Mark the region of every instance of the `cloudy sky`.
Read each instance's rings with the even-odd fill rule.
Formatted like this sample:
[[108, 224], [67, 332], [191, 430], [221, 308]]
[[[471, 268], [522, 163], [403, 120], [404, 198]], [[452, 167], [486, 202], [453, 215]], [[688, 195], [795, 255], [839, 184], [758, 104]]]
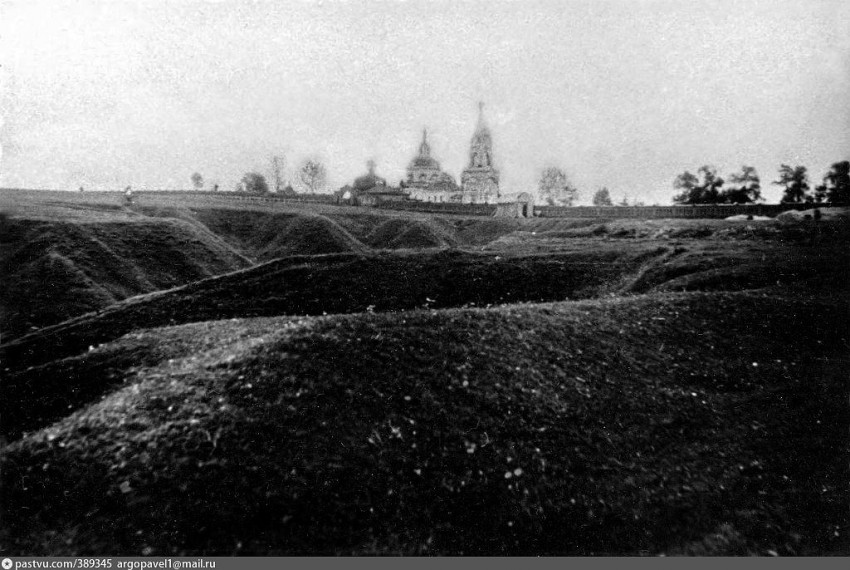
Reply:
[[850, 159], [850, 13], [844, 0], [638, 1], [365, 1], [219, 2], [168, 1], [0, 2], [0, 186], [38, 188], [186, 188], [194, 171], [230, 190], [247, 170], [269, 173], [271, 155], [283, 155], [292, 169], [307, 156], [325, 161], [334, 187], [364, 172], [370, 157], [391, 183], [401, 178], [426, 126], [431, 134], [433, 154], [456, 179], [464, 167], [480, 99], [494, 135], [494, 153], [506, 192], [533, 189], [540, 169], [548, 164], [564, 167], [587, 201], [598, 186], [608, 186], [614, 196], [668, 204], [673, 194], [672, 181], [681, 171], [712, 163], [725, 175], [749, 163], [761, 173], [768, 199], [778, 199], [781, 191], [769, 185], [781, 163], [806, 165], [817, 182], [833, 162]]

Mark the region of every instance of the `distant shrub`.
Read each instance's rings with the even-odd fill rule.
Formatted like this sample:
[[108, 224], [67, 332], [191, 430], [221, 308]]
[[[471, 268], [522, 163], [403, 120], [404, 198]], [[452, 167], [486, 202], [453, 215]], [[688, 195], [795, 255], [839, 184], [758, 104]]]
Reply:
[[269, 187], [265, 177], [261, 174], [254, 172], [250, 172], [245, 174], [240, 183], [240, 188], [246, 192], [254, 194], [269, 194]]

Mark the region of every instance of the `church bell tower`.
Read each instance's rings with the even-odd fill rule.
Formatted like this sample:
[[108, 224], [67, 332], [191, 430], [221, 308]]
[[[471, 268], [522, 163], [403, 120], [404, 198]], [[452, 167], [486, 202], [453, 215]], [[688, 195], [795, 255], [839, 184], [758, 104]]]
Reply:
[[466, 203], [495, 203], [499, 195], [499, 172], [493, 165], [492, 142], [491, 133], [484, 119], [483, 111], [484, 103], [479, 102], [479, 113], [477, 125], [470, 144], [469, 163], [467, 167], [463, 172], [461, 177], [463, 196], [462, 200]]

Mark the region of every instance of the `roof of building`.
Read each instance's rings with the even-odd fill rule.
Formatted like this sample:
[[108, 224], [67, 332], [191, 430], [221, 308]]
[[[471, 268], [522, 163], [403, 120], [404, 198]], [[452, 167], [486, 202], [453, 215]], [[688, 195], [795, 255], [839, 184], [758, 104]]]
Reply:
[[369, 189], [359, 191], [360, 194], [379, 195], [409, 195], [409, 192], [403, 190], [399, 188], [386, 186], [376, 186]]

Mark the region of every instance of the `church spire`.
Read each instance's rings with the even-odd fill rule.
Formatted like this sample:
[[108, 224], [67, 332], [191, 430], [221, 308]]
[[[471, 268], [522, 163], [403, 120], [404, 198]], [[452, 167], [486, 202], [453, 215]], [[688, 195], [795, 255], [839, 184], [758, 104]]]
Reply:
[[423, 128], [423, 132], [422, 141], [419, 148], [419, 157], [430, 157], [430, 146], [427, 140], [427, 128]]
[[484, 102], [479, 101], [478, 105], [479, 109], [479, 114], [475, 134], [476, 137], [485, 136], [489, 137], [489, 129], [484, 119], [483, 110], [484, 106]]

